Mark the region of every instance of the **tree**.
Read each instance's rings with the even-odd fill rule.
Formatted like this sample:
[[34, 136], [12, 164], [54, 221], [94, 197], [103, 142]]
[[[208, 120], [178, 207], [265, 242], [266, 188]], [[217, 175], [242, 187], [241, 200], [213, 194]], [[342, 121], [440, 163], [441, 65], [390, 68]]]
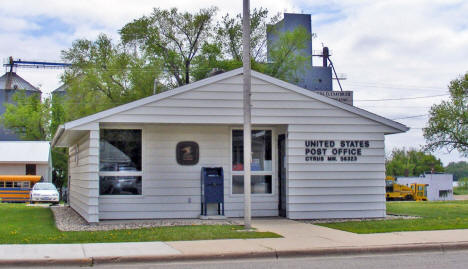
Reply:
[[422, 130], [427, 143], [426, 149], [433, 151], [439, 149], [446, 149], [450, 152], [455, 149], [459, 151], [463, 156], [468, 156], [468, 72], [465, 75], [455, 80], [451, 81], [449, 88], [450, 94], [450, 100], [437, 104], [432, 106], [429, 112], [430, 118], [429, 118], [427, 127]]
[[386, 176], [418, 176], [426, 172], [443, 172], [444, 170], [443, 166], [441, 161], [434, 156], [421, 151], [415, 149], [411, 149], [407, 151], [404, 149], [394, 149], [391, 154], [389, 159], [386, 160]]
[[222, 53], [222, 49], [220, 45], [215, 43], [211, 44], [206, 42], [202, 47], [200, 55], [194, 58], [193, 63], [192, 75], [195, 80], [200, 80], [207, 77], [213, 70], [222, 70], [227, 71], [242, 67], [242, 62], [234, 59], [225, 59]]
[[464, 161], [460, 161], [458, 162], [451, 162], [445, 167], [445, 171], [448, 173], [453, 174], [454, 178], [454, 180], [457, 180], [461, 178], [468, 178], [468, 162]]
[[297, 81], [298, 73], [303, 72], [306, 66], [306, 63], [311, 61], [310, 57], [305, 55], [302, 51], [306, 46], [306, 42], [311, 39], [311, 36], [304, 27], [297, 27], [296, 29], [279, 34], [278, 40], [270, 45], [269, 55], [271, 63], [267, 65], [265, 72], [266, 73], [272, 76], [280, 79], [294, 82]]
[[65, 71], [62, 80], [67, 86], [67, 94], [64, 100], [65, 116], [64, 120], [71, 120], [98, 112], [103, 110], [148, 96], [163, 90], [163, 85], [159, 84], [156, 89], [154, 81], [158, 80], [161, 73], [161, 64], [159, 60], [149, 57], [134, 55], [126, 51], [122, 45], [113, 43], [110, 38], [102, 34], [94, 41], [83, 39], [75, 41], [70, 49], [62, 51], [62, 56], [65, 61], [71, 63], [71, 67]]
[[[6, 128], [11, 130], [23, 140], [38, 141], [50, 140], [55, 132], [59, 124], [64, 123], [64, 116], [62, 103], [55, 97], [42, 100], [38, 94], [27, 95], [22, 91], [20, 91], [13, 96], [14, 104], [6, 104], [6, 108], [5, 113], [1, 116], [1, 121]], [[67, 163], [68, 158], [66, 149], [58, 148], [51, 149], [51, 159], [53, 167], [52, 172], [52, 181], [60, 190], [67, 178]]]
[[192, 61], [198, 55], [200, 47], [207, 41], [211, 34], [212, 27], [212, 20], [217, 10], [215, 7], [206, 9], [200, 9], [197, 13], [193, 14], [186, 12], [179, 12], [176, 7], [169, 10], [162, 10], [156, 7], [150, 16], [144, 16], [125, 25], [120, 31], [121, 38], [124, 44], [139, 47], [143, 54], [152, 55], [163, 61], [165, 70], [170, 73], [175, 81], [177, 86], [181, 86], [190, 83]]
[[[62, 190], [62, 186], [67, 185], [68, 173], [68, 150], [65, 148], [58, 148], [56, 147], [51, 149], [52, 166], [53, 164], [52, 175], [52, 182], [57, 186], [59, 190]], [[53, 94], [51, 98], [50, 115], [50, 134], [53, 135], [55, 134], [57, 130], [59, 125], [65, 122], [65, 118], [64, 97], [57, 94]]]
[[[268, 9], [259, 8], [261, 9], [254, 9], [251, 15], [251, 53], [252, 69], [286, 81], [294, 82], [297, 81], [299, 71], [303, 72], [307, 62], [312, 59], [300, 52], [306, 47], [306, 43], [313, 37], [304, 27], [299, 27], [292, 31], [278, 32], [275, 28], [270, 26], [276, 24], [281, 16], [277, 14], [269, 19]], [[230, 56], [232, 62], [238, 62], [238, 66], [241, 66], [242, 46], [242, 19], [241, 14], [231, 18], [228, 13], [217, 26], [217, 40], [220, 40], [222, 54]], [[267, 35], [268, 32], [274, 33], [279, 37], [273, 44], [267, 44]], [[267, 62], [267, 45], [269, 50], [269, 59]]]
[[[203, 79], [214, 69], [220, 69], [228, 71], [242, 66], [242, 29], [241, 14], [231, 17], [228, 13], [214, 26], [213, 19], [217, 8], [203, 9], [194, 14], [180, 12], [174, 8], [169, 10], [154, 9], [153, 13], [149, 16], [144, 16], [125, 25], [120, 31], [121, 38], [123, 45], [134, 50], [134, 54], [139, 54], [153, 57], [160, 60], [164, 66], [164, 74], [170, 74], [166, 77], [167, 88], [171, 88], [184, 85], [196, 80]], [[268, 10], [262, 8], [254, 10], [251, 14], [251, 53], [252, 69], [285, 80], [292, 81], [296, 79], [298, 70], [303, 70], [306, 62], [311, 59], [299, 53], [305, 47], [306, 41], [312, 37], [306, 30], [302, 28], [279, 34], [279, 41], [270, 47], [273, 63], [269, 64], [266, 59], [266, 52], [268, 24], [273, 24], [279, 21], [279, 14], [269, 19]]]
[[33, 141], [38, 140], [47, 140], [51, 137], [48, 128], [50, 117], [49, 113], [50, 109], [50, 99], [45, 99], [42, 103], [39, 94], [33, 94], [28, 97], [24, 91], [20, 90], [12, 96], [14, 103], [5, 104], [5, 112], [1, 117], [1, 121], [5, 128], [11, 130], [18, 135], [20, 139]]
[[[229, 55], [232, 60], [242, 62], [242, 16], [240, 13], [233, 17], [227, 14], [223, 17], [221, 22], [218, 22], [216, 27], [217, 31], [217, 40], [219, 40], [225, 55]], [[254, 62], [266, 62], [267, 29], [268, 24], [274, 24], [278, 22], [280, 15], [276, 14], [268, 20], [269, 11], [263, 8], [257, 9], [256, 8], [250, 13], [251, 33], [250, 43], [251, 51], [251, 56]]]

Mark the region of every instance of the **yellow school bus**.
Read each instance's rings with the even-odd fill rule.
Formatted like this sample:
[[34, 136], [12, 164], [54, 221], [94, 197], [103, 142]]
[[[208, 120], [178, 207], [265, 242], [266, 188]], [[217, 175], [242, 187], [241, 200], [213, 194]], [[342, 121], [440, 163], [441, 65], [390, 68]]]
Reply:
[[41, 180], [41, 176], [33, 175], [0, 175], [0, 200], [3, 202], [29, 202], [29, 196], [31, 188], [33, 187], [35, 183]]

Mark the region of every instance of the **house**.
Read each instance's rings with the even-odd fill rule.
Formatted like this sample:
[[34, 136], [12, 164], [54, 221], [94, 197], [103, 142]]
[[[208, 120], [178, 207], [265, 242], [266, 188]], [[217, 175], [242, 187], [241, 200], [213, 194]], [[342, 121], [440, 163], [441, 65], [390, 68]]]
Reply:
[[[90, 223], [111, 219], [194, 218], [200, 217], [201, 197], [200, 172], [203, 167], [222, 167], [224, 172], [223, 194], [226, 217], [243, 217], [243, 139], [242, 135], [243, 111], [242, 69], [240, 68], [69, 122], [59, 127], [52, 141], [52, 147], [69, 147], [70, 206]], [[401, 124], [347, 104], [342, 103], [289, 83], [252, 71], [252, 216], [282, 216], [293, 219], [346, 218], [376, 218], [385, 216], [385, 135], [405, 132], [409, 129]]]
[[51, 178], [50, 141], [0, 141], [0, 165], [0, 175], [37, 175], [42, 176], [45, 182], [50, 182]]
[[428, 172], [430, 173], [425, 173], [418, 177], [397, 177], [397, 184], [408, 185], [415, 183], [420, 184], [427, 184], [427, 197], [429, 201], [450, 200], [454, 200], [453, 193], [453, 175], [444, 173], [432, 173]]

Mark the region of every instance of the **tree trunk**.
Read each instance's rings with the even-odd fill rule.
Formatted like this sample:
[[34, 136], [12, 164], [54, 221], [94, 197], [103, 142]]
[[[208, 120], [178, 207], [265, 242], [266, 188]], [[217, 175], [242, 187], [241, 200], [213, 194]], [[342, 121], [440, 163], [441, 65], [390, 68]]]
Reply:
[[190, 80], [189, 72], [190, 68], [190, 61], [187, 60], [185, 63], [185, 83], [188, 84], [189, 84]]

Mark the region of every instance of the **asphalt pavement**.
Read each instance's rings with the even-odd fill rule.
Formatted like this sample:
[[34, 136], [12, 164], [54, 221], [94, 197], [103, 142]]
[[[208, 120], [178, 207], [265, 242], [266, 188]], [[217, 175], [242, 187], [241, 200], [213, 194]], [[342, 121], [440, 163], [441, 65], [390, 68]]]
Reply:
[[[92, 268], [133, 269], [149, 268], [156, 269], [218, 269], [216, 268], [229, 269], [239, 268], [248, 269], [275, 269], [284, 268], [293, 269], [297, 268], [312, 269], [334, 268], [353, 269], [373, 268], [386, 269], [404, 268], [409, 269], [417, 268], [432, 269], [448, 268], [453, 269], [463, 269], [467, 268], [468, 262], [468, 250], [461, 251], [439, 251], [415, 252], [392, 254], [378, 254], [337, 256], [333, 255], [313, 257], [262, 258], [240, 259], [234, 259], [210, 261], [185, 261], [141, 263], [99, 264], [95, 264]], [[59, 266], [58, 268], [74, 268], [69, 266]], [[37, 267], [40, 268], [51, 268], [49, 267]]]

